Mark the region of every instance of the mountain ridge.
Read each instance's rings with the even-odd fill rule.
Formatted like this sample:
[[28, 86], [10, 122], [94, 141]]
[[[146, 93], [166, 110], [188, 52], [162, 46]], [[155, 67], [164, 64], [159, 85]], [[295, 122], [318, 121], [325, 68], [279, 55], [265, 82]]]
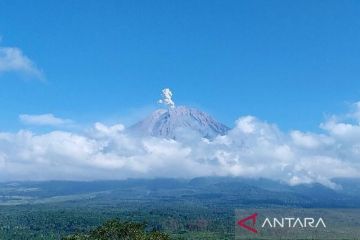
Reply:
[[153, 112], [146, 118], [131, 126], [130, 126], [129, 130], [137, 134], [176, 139], [181, 131], [187, 131], [194, 132], [205, 138], [211, 139], [219, 135], [225, 135], [230, 129], [230, 128], [218, 121], [207, 113], [197, 109], [183, 106], [178, 106], [173, 108], [163, 109], [158, 109]]

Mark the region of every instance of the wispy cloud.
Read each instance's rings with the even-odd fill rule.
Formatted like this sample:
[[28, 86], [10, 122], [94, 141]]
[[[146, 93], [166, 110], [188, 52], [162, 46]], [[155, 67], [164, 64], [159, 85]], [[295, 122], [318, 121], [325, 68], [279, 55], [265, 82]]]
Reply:
[[24, 74], [27, 76], [34, 77], [43, 80], [44, 78], [43, 72], [38, 68], [32, 60], [25, 55], [23, 53], [20, 48], [14, 47], [4, 47], [0, 46], [0, 73], [3, 72], [14, 72]]
[[22, 123], [30, 125], [39, 125], [58, 126], [72, 123], [72, 120], [68, 119], [64, 119], [62, 118], [56, 117], [52, 114], [28, 115], [30, 114], [23, 114], [19, 115], [19, 118]]

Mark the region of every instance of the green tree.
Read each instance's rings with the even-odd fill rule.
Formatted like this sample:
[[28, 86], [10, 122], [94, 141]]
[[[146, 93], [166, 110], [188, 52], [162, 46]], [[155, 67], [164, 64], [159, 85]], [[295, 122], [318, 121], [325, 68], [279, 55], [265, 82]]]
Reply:
[[116, 220], [110, 220], [99, 227], [93, 230], [88, 233], [83, 234], [79, 233], [72, 235], [64, 237], [63, 240], [170, 240], [170, 236], [168, 234], [157, 231], [146, 232], [145, 225], [137, 223], [129, 222], [123, 222]]

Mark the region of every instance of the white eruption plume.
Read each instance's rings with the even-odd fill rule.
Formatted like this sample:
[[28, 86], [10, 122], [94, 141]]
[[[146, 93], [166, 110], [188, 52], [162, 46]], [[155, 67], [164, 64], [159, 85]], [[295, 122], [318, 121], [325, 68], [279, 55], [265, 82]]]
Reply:
[[175, 106], [175, 104], [173, 100], [172, 99], [172, 95], [173, 95], [170, 89], [168, 88], [166, 88], [162, 90], [162, 95], [161, 93], [162, 98], [158, 102], [167, 106], [170, 108], [174, 108]]

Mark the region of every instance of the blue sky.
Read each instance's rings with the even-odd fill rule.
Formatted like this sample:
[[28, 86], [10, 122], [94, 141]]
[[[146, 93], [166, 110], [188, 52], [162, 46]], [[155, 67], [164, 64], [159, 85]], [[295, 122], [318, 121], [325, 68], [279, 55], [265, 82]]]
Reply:
[[314, 131], [328, 114], [345, 112], [349, 104], [360, 100], [360, 26], [360, 1], [114, 1], [24, 1], [0, 1], [0, 48], [18, 48], [32, 63], [36, 73], [17, 69], [0, 72], [0, 106], [1, 112], [0, 131], [14, 131], [24, 127], [19, 120], [19, 114], [41, 114], [50, 113], [63, 118], [86, 124], [96, 121], [130, 121], [156, 107], [161, 89], [167, 86], [173, 90], [175, 103], [198, 107], [209, 112], [221, 121], [231, 126], [239, 116], [252, 115], [277, 125], [284, 130], [296, 129]]

